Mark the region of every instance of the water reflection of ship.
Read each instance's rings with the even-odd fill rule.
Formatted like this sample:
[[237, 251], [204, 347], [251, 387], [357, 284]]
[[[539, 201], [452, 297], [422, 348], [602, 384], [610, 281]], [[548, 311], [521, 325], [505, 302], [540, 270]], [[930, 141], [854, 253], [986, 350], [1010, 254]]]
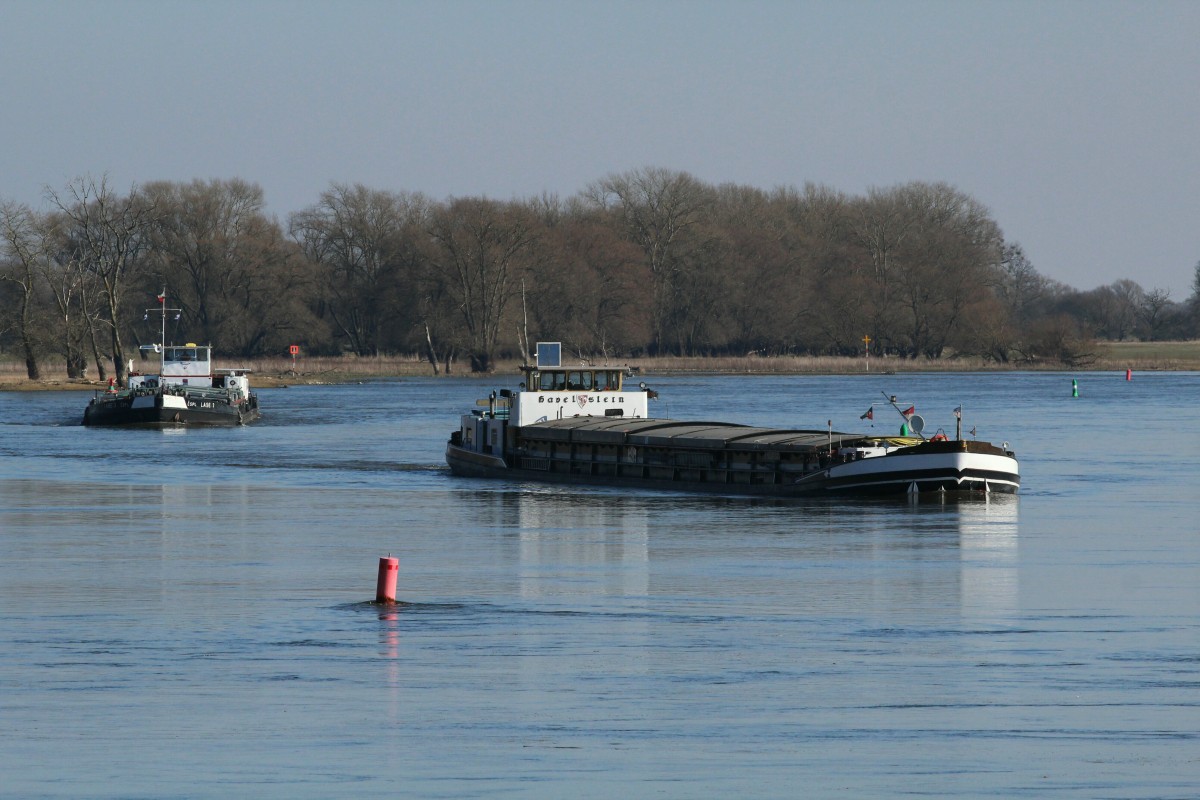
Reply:
[[649, 505], [614, 493], [577, 494], [539, 490], [534, 492], [498, 492], [500, 513], [511, 523], [515, 520], [518, 531], [519, 587], [521, 596], [528, 598], [554, 596], [561, 598], [606, 596], [641, 597], [649, 590], [648, 553]]
[[1011, 618], [1018, 610], [1018, 496], [996, 494], [989, 500], [898, 506], [886, 503], [857, 504], [723, 498], [693, 495], [625, 494], [613, 491], [574, 493], [532, 485], [524, 490], [457, 494], [480, 527], [512, 531], [519, 545], [502, 547], [496, 558], [514, 559], [519, 595], [528, 598], [642, 598], [655, 593], [654, 576], [670, 573], [663, 561], [689, 558], [687, 541], [695, 538], [697, 548], [749, 535], [780, 536], [768, 551], [806, 570], [806, 580], [823, 580], [838, 602], [883, 610], [901, 607], [958, 608], [963, 618], [985, 623]]
[[1003, 497], [988, 503], [963, 504], [959, 508], [960, 591], [962, 620], [988, 624], [1003, 623], [1014, 619], [1019, 612], [1019, 560], [1018, 556], [1019, 504], [1015, 497]]

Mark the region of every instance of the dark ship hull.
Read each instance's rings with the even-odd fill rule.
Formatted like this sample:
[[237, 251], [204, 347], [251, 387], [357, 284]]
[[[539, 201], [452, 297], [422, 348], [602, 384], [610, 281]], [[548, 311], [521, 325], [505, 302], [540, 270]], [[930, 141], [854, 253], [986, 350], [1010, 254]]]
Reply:
[[260, 414], [256, 395], [240, 396], [221, 390], [208, 390], [195, 389], [175, 392], [125, 392], [97, 395], [84, 410], [83, 424], [88, 426], [159, 427], [198, 426], [235, 426], [245, 424], [259, 418]]
[[903, 495], [931, 493], [1017, 493], [1020, 482], [1016, 458], [1011, 452], [986, 442], [962, 440], [902, 441], [833, 432], [766, 429], [719, 423], [697, 423], [649, 419], [630, 420], [578, 417], [507, 429], [511, 438], [501, 454], [464, 446], [458, 431], [446, 447], [446, 461], [455, 475], [557, 483], [622, 486], [681, 491], [785, 497], [824, 495]]

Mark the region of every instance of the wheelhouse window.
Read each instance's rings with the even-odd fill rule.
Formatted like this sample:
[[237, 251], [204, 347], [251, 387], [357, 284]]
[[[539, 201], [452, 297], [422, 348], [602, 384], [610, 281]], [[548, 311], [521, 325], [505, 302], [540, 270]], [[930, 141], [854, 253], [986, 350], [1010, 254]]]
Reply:
[[576, 391], [581, 390], [590, 391], [593, 387], [593, 377], [594, 373], [591, 371], [573, 371], [568, 374], [567, 389]]
[[566, 389], [566, 373], [559, 371], [545, 371], [540, 374], [539, 379], [539, 387], [541, 391], [562, 391]]
[[607, 370], [609, 371], [597, 372], [597, 390], [603, 390], [616, 391], [621, 389], [621, 373], [616, 370]]
[[536, 384], [531, 382], [531, 387], [535, 386], [534, 391], [616, 391], [621, 389], [621, 372], [617, 370], [588, 370], [543, 370], [536, 373]]
[[169, 347], [164, 349], [164, 360], [168, 362], [189, 362], [199, 360], [207, 360], [207, 348], [189, 347]]

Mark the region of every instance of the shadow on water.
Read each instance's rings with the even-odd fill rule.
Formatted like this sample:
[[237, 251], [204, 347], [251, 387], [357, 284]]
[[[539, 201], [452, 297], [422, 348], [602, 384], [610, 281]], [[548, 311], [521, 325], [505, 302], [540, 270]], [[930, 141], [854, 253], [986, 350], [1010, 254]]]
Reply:
[[1019, 516], [1020, 496], [1003, 494], [965, 497], [926, 496], [913, 500], [902, 498], [814, 498], [792, 499], [678, 493], [655, 491], [629, 491], [597, 487], [549, 487], [536, 484], [518, 485], [488, 481], [466, 481], [472, 488], [458, 488], [459, 478], [447, 494], [454, 505], [481, 522], [501, 528], [579, 527], [589, 523], [612, 527], [652, 531], [664, 521], [697, 520], [697, 534], [714, 524], [729, 523], [742, 527], [759, 521], [773, 523], [762, 530], [783, 534], [803, 534], [847, 530], [877, 525], [900, 530], [908, 528], [957, 532], [963, 525], [985, 519], [1016, 525]]
[[334, 606], [335, 610], [377, 615], [380, 620], [398, 619], [398, 615], [412, 615], [457, 612], [473, 613], [485, 607], [460, 603], [423, 603], [398, 600], [394, 602], [384, 603], [373, 601], [366, 601], [341, 604]]
[[738, 615], [682, 614], [668, 610], [658, 611], [647, 609], [633, 610], [611, 609], [596, 607], [584, 609], [544, 608], [532, 606], [504, 606], [486, 603], [439, 603], [398, 601], [390, 603], [368, 601], [340, 604], [332, 607], [337, 611], [376, 616], [379, 621], [388, 622], [434, 616], [446, 617], [476, 622], [495, 619], [498, 623], [505, 617], [519, 617], [530, 620], [571, 618], [614, 621], [631, 620], [655, 620], [680, 624], [703, 624], [740, 619]]
[[893, 512], [903, 510], [921, 512], [962, 507], [999, 506], [1015, 506], [1019, 501], [1019, 494], [976, 494], [962, 495], [928, 493], [913, 499], [902, 496], [893, 497], [823, 496], [787, 498], [713, 493], [694, 493], [652, 489], [508, 482], [490, 479], [456, 478], [455, 483], [470, 489], [453, 487], [450, 493], [460, 500], [476, 499], [487, 496], [499, 496], [506, 502], [515, 498], [567, 502], [582, 506], [638, 503], [650, 507], [713, 509], [777, 508], [789, 510], [853, 514], [857, 511], [879, 510]]

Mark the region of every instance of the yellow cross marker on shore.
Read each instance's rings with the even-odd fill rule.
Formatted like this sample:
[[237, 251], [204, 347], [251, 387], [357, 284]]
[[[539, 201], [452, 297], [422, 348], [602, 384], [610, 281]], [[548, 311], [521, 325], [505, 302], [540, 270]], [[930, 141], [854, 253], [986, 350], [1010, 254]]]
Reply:
[[871, 341], [871, 337], [868, 335], [863, 336], [864, 348], [864, 354], [866, 367], [865, 368], [866, 371], [869, 372], [869, 345]]

